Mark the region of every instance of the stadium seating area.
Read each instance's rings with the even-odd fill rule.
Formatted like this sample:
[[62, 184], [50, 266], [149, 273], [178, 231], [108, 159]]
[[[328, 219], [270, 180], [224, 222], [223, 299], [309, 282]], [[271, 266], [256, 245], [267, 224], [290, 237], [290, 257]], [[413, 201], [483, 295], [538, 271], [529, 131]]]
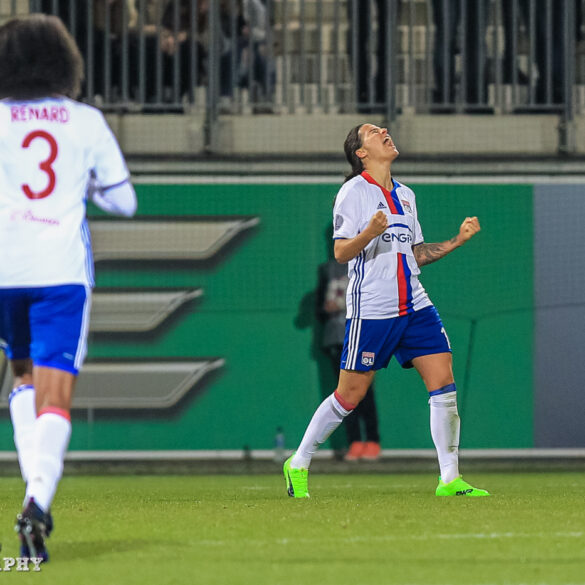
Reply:
[[[364, 115], [356, 113], [355, 86], [347, 44], [351, 36], [346, 0], [277, 0], [269, 3], [271, 22], [269, 58], [274, 65], [275, 85], [267, 113], [255, 113], [246, 88], [235, 87], [229, 108], [209, 117], [205, 87], [197, 87], [190, 104], [184, 95], [180, 111], [157, 113], [160, 109], [147, 114], [139, 102], [122, 102], [115, 95], [108, 101], [96, 91], [94, 103], [103, 108], [127, 155], [140, 157], [150, 154], [191, 157], [210, 152], [220, 156], [284, 157], [337, 156], [348, 128], [364, 120]], [[574, 74], [573, 106], [570, 117], [555, 111], [515, 114], [517, 107], [529, 100], [528, 87], [501, 83], [501, 58], [503, 43], [502, 10], [499, 2], [490, 3], [488, 25], [486, 29], [487, 68], [490, 73], [488, 100], [492, 108], [492, 115], [467, 115], [461, 105], [449, 114], [431, 114], [429, 106], [433, 83], [432, 57], [434, 29], [431, 2], [427, 0], [401, 0], [397, 28], [396, 81], [396, 108], [390, 123], [387, 113], [368, 115], [372, 122], [391, 126], [392, 135], [404, 154], [416, 157], [464, 155], [474, 157], [553, 157], [566, 153], [580, 155], [585, 153], [585, 55], [582, 44], [577, 44]], [[3, 0], [0, 4], [0, 18], [29, 12], [29, 0]], [[526, 71], [531, 66], [530, 47], [525, 32], [518, 37], [517, 64]], [[372, 39], [379, 23], [373, 19]]]

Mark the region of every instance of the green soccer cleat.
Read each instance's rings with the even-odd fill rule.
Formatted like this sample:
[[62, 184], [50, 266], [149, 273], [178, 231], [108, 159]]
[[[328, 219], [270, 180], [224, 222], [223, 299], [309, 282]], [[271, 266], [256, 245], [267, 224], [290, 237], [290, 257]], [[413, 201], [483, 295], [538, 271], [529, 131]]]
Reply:
[[310, 496], [308, 490], [308, 469], [303, 468], [299, 469], [291, 468], [290, 464], [292, 457], [291, 455], [283, 464], [283, 472], [285, 477], [287, 488], [287, 492], [290, 497], [299, 498], [309, 498]]
[[475, 488], [463, 480], [461, 476], [448, 483], [444, 483], [439, 477], [439, 483], [436, 489], [436, 496], [455, 496], [478, 497], [488, 496], [490, 495], [488, 491], [481, 489]]

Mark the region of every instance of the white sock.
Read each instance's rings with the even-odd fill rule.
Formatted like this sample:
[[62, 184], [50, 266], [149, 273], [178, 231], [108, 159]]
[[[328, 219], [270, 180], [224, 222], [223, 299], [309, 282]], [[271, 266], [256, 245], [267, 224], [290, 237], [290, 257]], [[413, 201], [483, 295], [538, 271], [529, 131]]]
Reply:
[[34, 428], [34, 447], [35, 451], [26, 492], [26, 501], [33, 497], [39, 507], [44, 511], [48, 510], [52, 501], [63, 470], [63, 463], [71, 432], [71, 424], [66, 411], [60, 413], [52, 412], [42, 412], [36, 420]]
[[324, 400], [315, 412], [307, 428], [299, 447], [291, 460], [291, 468], [304, 468], [308, 469], [313, 455], [318, 449], [341, 423], [346, 416], [350, 413], [352, 409], [346, 409], [340, 403], [335, 392]]
[[456, 390], [430, 396], [429, 402], [430, 406], [430, 420], [431, 434], [437, 451], [441, 477], [446, 484], [459, 477], [458, 458], [458, 453], [460, 429], [460, 420], [457, 409]]
[[33, 448], [34, 426], [36, 419], [35, 392], [34, 386], [23, 384], [13, 389], [9, 397], [9, 404], [10, 412], [14, 433], [14, 441], [17, 452], [22, 478], [26, 484], [29, 476], [29, 471], [33, 455]]

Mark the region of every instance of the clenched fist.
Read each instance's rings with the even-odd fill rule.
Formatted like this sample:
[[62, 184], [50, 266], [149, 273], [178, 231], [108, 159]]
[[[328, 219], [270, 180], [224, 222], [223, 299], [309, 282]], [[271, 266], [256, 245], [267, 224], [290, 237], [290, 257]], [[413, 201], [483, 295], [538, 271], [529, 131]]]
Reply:
[[466, 242], [479, 232], [481, 228], [479, 222], [478, 218], [474, 216], [475, 217], [467, 217], [463, 222], [460, 227], [458, 238], [462, 244]]
[[383, 211], [379, 210], [375, 215], [373, 215], [366, 229], [373, 237], [375, 237], [381, 234], [385, 231], [388, 226], [388, 220], [386, 215]]

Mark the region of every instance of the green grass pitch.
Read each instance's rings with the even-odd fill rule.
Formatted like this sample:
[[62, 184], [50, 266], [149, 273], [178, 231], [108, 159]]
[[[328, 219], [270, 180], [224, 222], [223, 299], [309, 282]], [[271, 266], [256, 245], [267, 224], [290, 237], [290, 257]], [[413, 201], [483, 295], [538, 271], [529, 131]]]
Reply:
[[[428, 474], [346, 475], [312, 473], [310, 480], [311, 500], [293, 500], [285, 495], [284, 480], [276, 470], [274, 476], [74, 476], [63, 479], [53, 507], [56, 529], [48, 543], [52, 561], [38, 573], [0, 572], [0, 582], [66, 585], [105, 584], [288, 585], [581, 585], [585, 583], [585, 473], [471, 474], [465, 479], [494, 493], [490, 498], [438, 498], [433, 495], [436, 477]], [[15, 478], [1, 478], [0, 541], [4, 544], [0, 557], [18, 556], [17, 539], [11, 527], [23, 494], [23, 484]]]

